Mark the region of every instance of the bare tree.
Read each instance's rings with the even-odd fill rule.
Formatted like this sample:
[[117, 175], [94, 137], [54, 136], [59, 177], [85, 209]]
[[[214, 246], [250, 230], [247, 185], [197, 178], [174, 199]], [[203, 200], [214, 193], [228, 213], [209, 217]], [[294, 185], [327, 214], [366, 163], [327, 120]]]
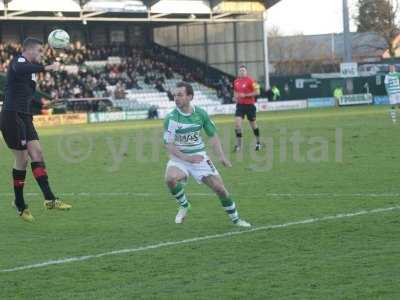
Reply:
[[322, 42], [318, 37], [306, 36], [302, 34], [298, 34], [294, 36], [284, 36], [278, 27], [272, 27], [268, 34], [269, 44], [270, 61], [274, 68], [276, 75], [290, 75], [316, 73], [334, 71], [333, 65], [337, 64], [336, 58], [332, 56], [331, 46], [329, 42]]
[[374, 32], [380, 36], [384, 41], [383, 45], [367, 45], [376, 50], [387, 51], [387, 53], [390, 58], [396, 56], [396, 51], [400, 45], [398, 38], [400, 31], [398, 22], [399, 14], [399, 0], [358, 0], [357, 9], [358, 7], [358, 14], [354, 17], [358, 28], [357, 32]]

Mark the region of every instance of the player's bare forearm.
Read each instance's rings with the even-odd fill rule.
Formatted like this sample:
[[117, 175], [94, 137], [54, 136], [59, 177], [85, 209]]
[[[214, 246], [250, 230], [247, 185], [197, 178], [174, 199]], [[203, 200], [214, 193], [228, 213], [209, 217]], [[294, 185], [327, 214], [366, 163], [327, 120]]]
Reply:
[[189, 155], [185, 154], [177, 148], [174, 144], [170, 143], [165, 145], [170, 155], [174, 156], [184, 161], [195, 164], [202, 162], [204, 159], [205, 158], [201, 155]]
[[212, 146], [214, 151], [219, 157], [224, 155], [223, 148], [222, 150], [222, 145], [218, 136], [219, 135], [215, 135], [211, 138], [210, 139], [210, 143]]
[[223, 165], [230, 167], [231, 165], [230, 161], [225, 157], [225, 154], [223, 150], [221, 142], [218, 136], [219, 135], [214, 135], [211, 139], [210, 137], [210, 142], [212, 146], [214, 151], [218, 156]]
[[169, 154], [174, 156], [182, 160], [188, 161], [187, 160], [188, 156], [181, 152], [174, 144], [170, 143], [169, 143], [165, 145], [165, 146]]

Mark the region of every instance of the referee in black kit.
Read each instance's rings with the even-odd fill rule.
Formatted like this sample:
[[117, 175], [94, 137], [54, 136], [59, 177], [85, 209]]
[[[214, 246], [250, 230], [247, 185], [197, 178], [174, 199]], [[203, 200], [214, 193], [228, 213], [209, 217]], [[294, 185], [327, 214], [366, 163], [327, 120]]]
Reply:
[[40, 63], [43, 53], [43, 46], [41, 41], [35, 38], [27, 38], [23, 43], [23, 51], [21, 55], [16, 55], [8, 67], [7, 78], [5, 88], [5, 97], [0, 118], [0, 128], [5, 141], [7, 145], [11, 150], [15, 158], [15, 162], [12, 171], [13, 182], [15, 197], [14, 204], [17, 210], [18, 215], [24, 220], [30, 222], [35, 220], [28, 209], [24, 199], [23, 192], [28, 162], [30, 157], [32, 172], [45, 198], [44, 206], [48, 209], [58, 209], [65, 210], [71, 208], [71, 206], [60, 201], [53, 193], [50, 187], [38, 135], [34, 127], [31, 107], [36, 87], [36, 73], [44, 71], [58, 71], [60, 67], [58, 62], [45, 66]]

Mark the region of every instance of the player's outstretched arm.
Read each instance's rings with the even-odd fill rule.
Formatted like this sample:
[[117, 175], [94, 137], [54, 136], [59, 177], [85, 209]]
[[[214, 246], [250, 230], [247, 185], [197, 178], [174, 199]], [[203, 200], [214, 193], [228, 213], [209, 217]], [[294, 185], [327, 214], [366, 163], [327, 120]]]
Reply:
[[13, 66], [14, 71], [18, 74], [20, 75], [24, 74], [28, 74], [37, 73], [45, 71], [58, 71], [60, 68], [60, 63], [56, 62], [50, 65], [46, 65], [29, 63], [23, 58], [21, 58], [21, 60], [16, 62]]
[[223, 165], [227, 167], [231, 167], [232, 166], [231, 162], [227, 159], [224, 152], [222, 148], [222, 145], [219, 138], [217, 134], [214, 135], [214, 136], [210, 138], [210, 142], [212, 146], [214, 151], [218, 156], [220, 161]]
[[17, 62], [14, 63], [13, 68], [16, 73], [20, 75], [24, 74], [28, 74], [37, 73], [41, 72], [45, 70], [45, 68], [43, 65], [39, 64], [32, 64], [27, 62], [24, 58], [20, 58]]

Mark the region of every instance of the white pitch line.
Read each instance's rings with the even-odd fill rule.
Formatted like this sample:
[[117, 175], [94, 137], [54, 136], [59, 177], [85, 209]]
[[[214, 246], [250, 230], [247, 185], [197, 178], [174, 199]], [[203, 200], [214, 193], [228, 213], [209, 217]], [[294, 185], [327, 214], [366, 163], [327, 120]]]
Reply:
[[369, 210], [363, 210], [352, 213], [344, 213], [333, 215], [316, 218], [312, 218], [303, 220], [274, 225], [270, 225], [255, 227], [247, 230], [228, 232], [220, 234], [210, 235], [192, 238], [179, 241], [174, 241], [164, 242], [156, 244], [112, 251], [97, 254], [73, 257], [47, 261], [33, 264], [5, 269], [0, 270], [0, 273], [7, 273], [32, 269], [42, 268], [54, 265], [60, 265], [75, 262], [82, 261], [109, 256], [138, 252], [142, 252], [155, 249], [171, 246], [193, 243], [201, 241], [216, 239], [248, 233], [267, 230], [290, 227], [291, 226], [315, 223], [329, 220], [333, 220], [347, 218], [351, 218], [356, 216], [373, 214], [392, 211], [400, 209], [400, 206], [391, 206], [393, 207], [380, 208]]
[[[264, 196], [275, 197], [377, 197], [375, 198], [384, 197], [400, 197], [400, 193], [351, 193], [347, 194], [331, 193], [260, 193]], [[164, 196], [168, 193], [151, 193], [129, 192], [61, 192], [63, 193], [56, 193], [61, 196], [65, 196], [90, 197], [111, 197], [134, 196], [149, 197], [160, 196]], [[190, 195], [195, 196], [205, 197], [214, 196], [214, 193], [190, 193]], [[25, 193], [25, 196], [36, 197], [40, 197], [43, 195], [39, 193]], [[0, 196], [14, 196], [14, 193], [6, 193], [2, 192]], [[255, 197], [250, 196], [251, 199]], [[246, 198], [250, 198], [247, 195]]]

